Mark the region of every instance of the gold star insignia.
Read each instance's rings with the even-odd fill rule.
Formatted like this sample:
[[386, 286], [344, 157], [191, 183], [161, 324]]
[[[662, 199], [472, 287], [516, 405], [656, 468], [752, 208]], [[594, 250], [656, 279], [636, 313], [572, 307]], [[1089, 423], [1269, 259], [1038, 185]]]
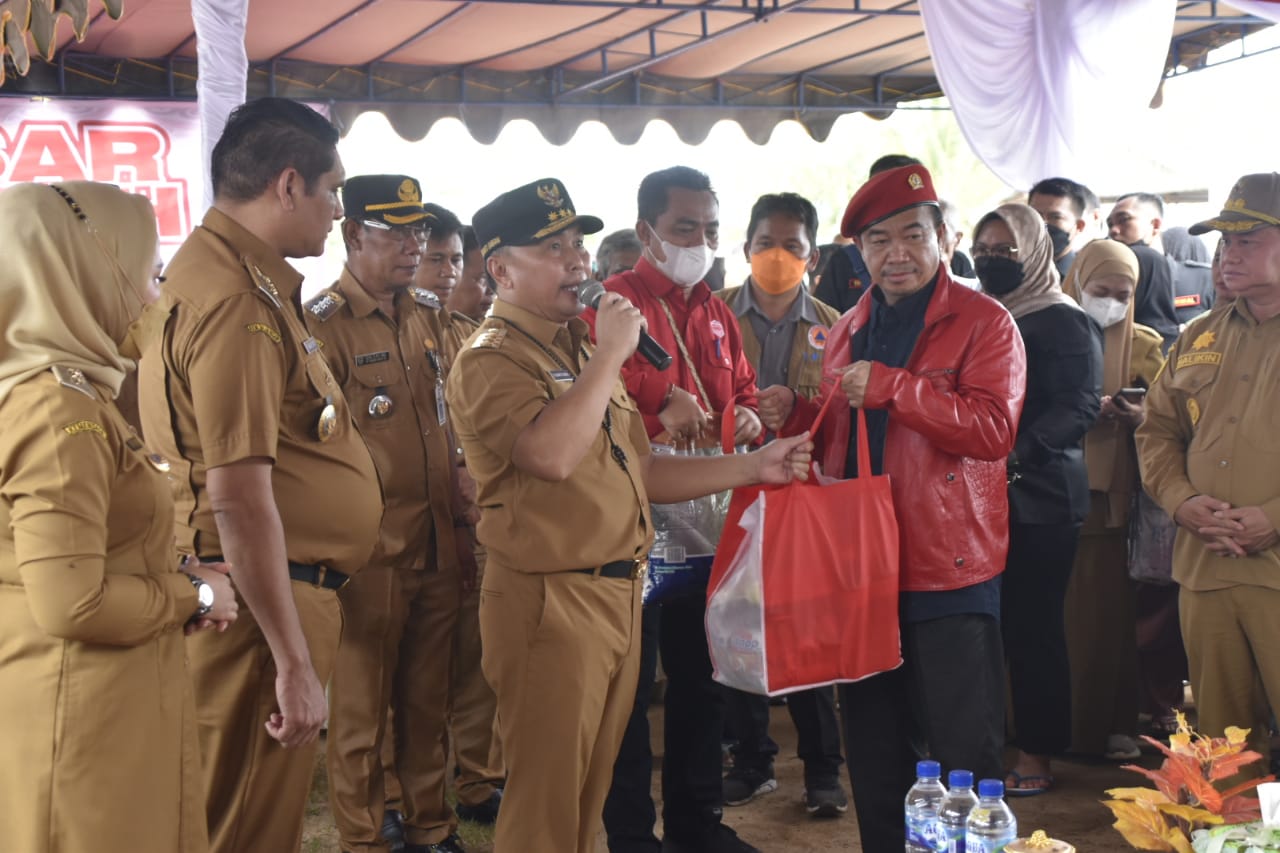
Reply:
[[1206, 331], [1197, 337], [1192, 344], [1192, 349], [1195, 351], [1203, 350], [1213, 345], [1216, 340], [1216, 334], [1211, 331]]

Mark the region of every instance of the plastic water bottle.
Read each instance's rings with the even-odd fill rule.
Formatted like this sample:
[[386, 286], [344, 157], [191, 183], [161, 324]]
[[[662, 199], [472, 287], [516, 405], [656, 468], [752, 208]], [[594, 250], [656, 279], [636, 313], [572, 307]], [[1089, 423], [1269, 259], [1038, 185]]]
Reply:
[[951, 770], [948, 776], [948, 792], [940, 807], [939, 818], [944, 835], [944, 845], [940, 849], [948, 853], [965, 853], [966, 822], [973, 807], [977, 805], [978, 799], [973, 790], [973, 773], [966, 770]]
[[941, 805], [947, 793], [940, 780], [941, 770], [939, 763], [931, 760], [917, 762], [917, 781], [908, 792], [905, 801], [905, 822], [906, 834], [905, 853], [937, 853], [942, 850], [943, 837], [939, 818]]
[[978, 803], [972, 809], [966, 822], [965, 853], [1000, 853], [1016, 838], [1017, 832], [1016, 818], [1003, 799], [1004, 786], [1001, 780], [983, 779], [978, 784]]

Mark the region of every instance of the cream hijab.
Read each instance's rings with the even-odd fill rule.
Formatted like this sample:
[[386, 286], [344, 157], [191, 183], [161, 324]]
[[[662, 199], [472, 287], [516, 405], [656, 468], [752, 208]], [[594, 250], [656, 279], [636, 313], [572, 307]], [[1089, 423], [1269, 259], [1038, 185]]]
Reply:
[[[1108, 494], [1107, 527], [1116, 527], [1123, 523], [1127, 513], [1129, 499], [1137, 480], [1136, 458], [1128, 432], [1117, 422], [1099, 421], [1085, 436], [1084, 451], [1090, 490]], [[1079, 300], [1087, 283], [1094, 278], [1114, 274], [1124, 275], [1136, 288], [1139, 275], [1139, 263], [1133, 251], [1123, 243], [1111, 240], [1095, 240], [1084, 247], [1077, 255], [1069, 269], [1063, 289], [1073, 298]], [[1132, 344], [1134, 333], [1134, 298], [1130, 297], [1124, 320], [1103, 330], [1103, 394], [1110, 395], [1128, 385], [1131, 377]]]
[[151, 202], [141, 196], [127, 193], [114, 186], [95, 182], [65, 182], [53, 185], [22, 183], [0, 192], [0, 231], [9, 247], [0, 266], [0, 403], [6, 399], [14, 387], [55, 365], [80, 369], [89, 380], [115, 397], [127, 372], [137, 365], [120, 352], [131, 325], [142, 312], [145, 286], [154, 262], [157, 241], [156, 222]]
[[1015, 319], [1057, 304], [1065, 304], [1080, 310], [1078, 303], [1064, 295], [1059, 285], [1059, 277], [1053, 262], [1053, 248], [1044, 221], [1035, 210], [1024, 204], [1010, 203], [1000, 206], [982, 218], [974, 230], [975, 240], [980, 235], [985, 225], [995, 218], [1003, 221], [1012, 233], [1018, 250], [1017, 259], [1023, 264], [1024, 276], [1023, 283], [1009, 293], [994, 297], [1008, 309]]

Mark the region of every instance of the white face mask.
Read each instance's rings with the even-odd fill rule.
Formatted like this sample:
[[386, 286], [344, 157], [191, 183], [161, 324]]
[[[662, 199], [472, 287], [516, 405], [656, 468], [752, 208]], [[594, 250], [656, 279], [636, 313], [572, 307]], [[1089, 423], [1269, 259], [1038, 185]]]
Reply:
[[1082, 293], [1081, 304], [1086, 313], [1091, 317], [1104, 329], [1124, 320], [1128, 311], [1129, 303], [1108, 297], [1097, 297], [1087, 293]]
[[677, 246], [659, 238], [666, 261], [658, 261], [655, 256], [652, 260], [655, 267], [669, 279], [681, 287], [691, 287], [703, 279], [710, 270], [715, 260], [714, 250], [705, 243], [694, 247], [685, 247]]

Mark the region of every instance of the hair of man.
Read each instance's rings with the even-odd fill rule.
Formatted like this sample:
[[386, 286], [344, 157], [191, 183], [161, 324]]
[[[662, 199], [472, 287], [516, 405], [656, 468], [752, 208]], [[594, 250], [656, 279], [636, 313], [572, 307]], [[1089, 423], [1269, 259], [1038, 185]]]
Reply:
[[793, 218], [803, 223], [811, 246], [817, 247], [818, 214], [815, 207], [809, 200], [798, 194], [791, 192], [762, 195], [753, 205], [746, 234], [746, 244], [750, 245], [757, 227], [761, 221], [775, 214], [782, 214]]
[[435, 203], [424, 203], [423, 208], [432, 218], [425, 221], [430, 230], [430, 239], [434, 241], [443, 240], [456, 234], [462, 235], [463, 245], [466, 252], [466, 238], [463, 224], [456, 214], [445, 208]]
[[1073, 211], [1078, 219], [1083, 219], [1089, 204], [1089, 190], [1083, 185], [1071, 179], [1060, 177], [1050, 177], [1037, 182], [1028, 192], [1028, 199], [1035, 195], [1044, 195], [1059, 198], [1068, 198]]
[[904, 154], [888, 154], [880, 157], [870, 166], [868, 177], [873, 177], [883, 172], [909, 165], [924, 166], [919, 159]]
[[1132, 192], [1120, 196], [1116, 201], [1117, 204], [1131, 198], [1135, 199], [1138, 203], [1149, 206], [1155, 209], [1159, 217], [1163, 218], [1164, 214], [1164, 200], [1160, 195], [1146, 192]]
[[224, 201], [247, 202], [260, 197], [281, 173], [290, 168], [296, 169], [308, 194], [314, 192], [316, 181], [335, 166], [339, 131], [321, 114], [299, 102], [283, 98], [265, 97], [245, 103], [233, 110], [212, 153], [210, 174], [215, 197]]
[[682, 166], [674, 166], [645, 175], [641, 182], [637, 196], [638, 218], [652, 225], [656, 224], [658, 218], [666, 211], [669, 201], [668, 191], [673, 188], [687, 189], [696, 192], [709, 192], [718, 201], [709, 177], [704, 173], [690, 167]]

